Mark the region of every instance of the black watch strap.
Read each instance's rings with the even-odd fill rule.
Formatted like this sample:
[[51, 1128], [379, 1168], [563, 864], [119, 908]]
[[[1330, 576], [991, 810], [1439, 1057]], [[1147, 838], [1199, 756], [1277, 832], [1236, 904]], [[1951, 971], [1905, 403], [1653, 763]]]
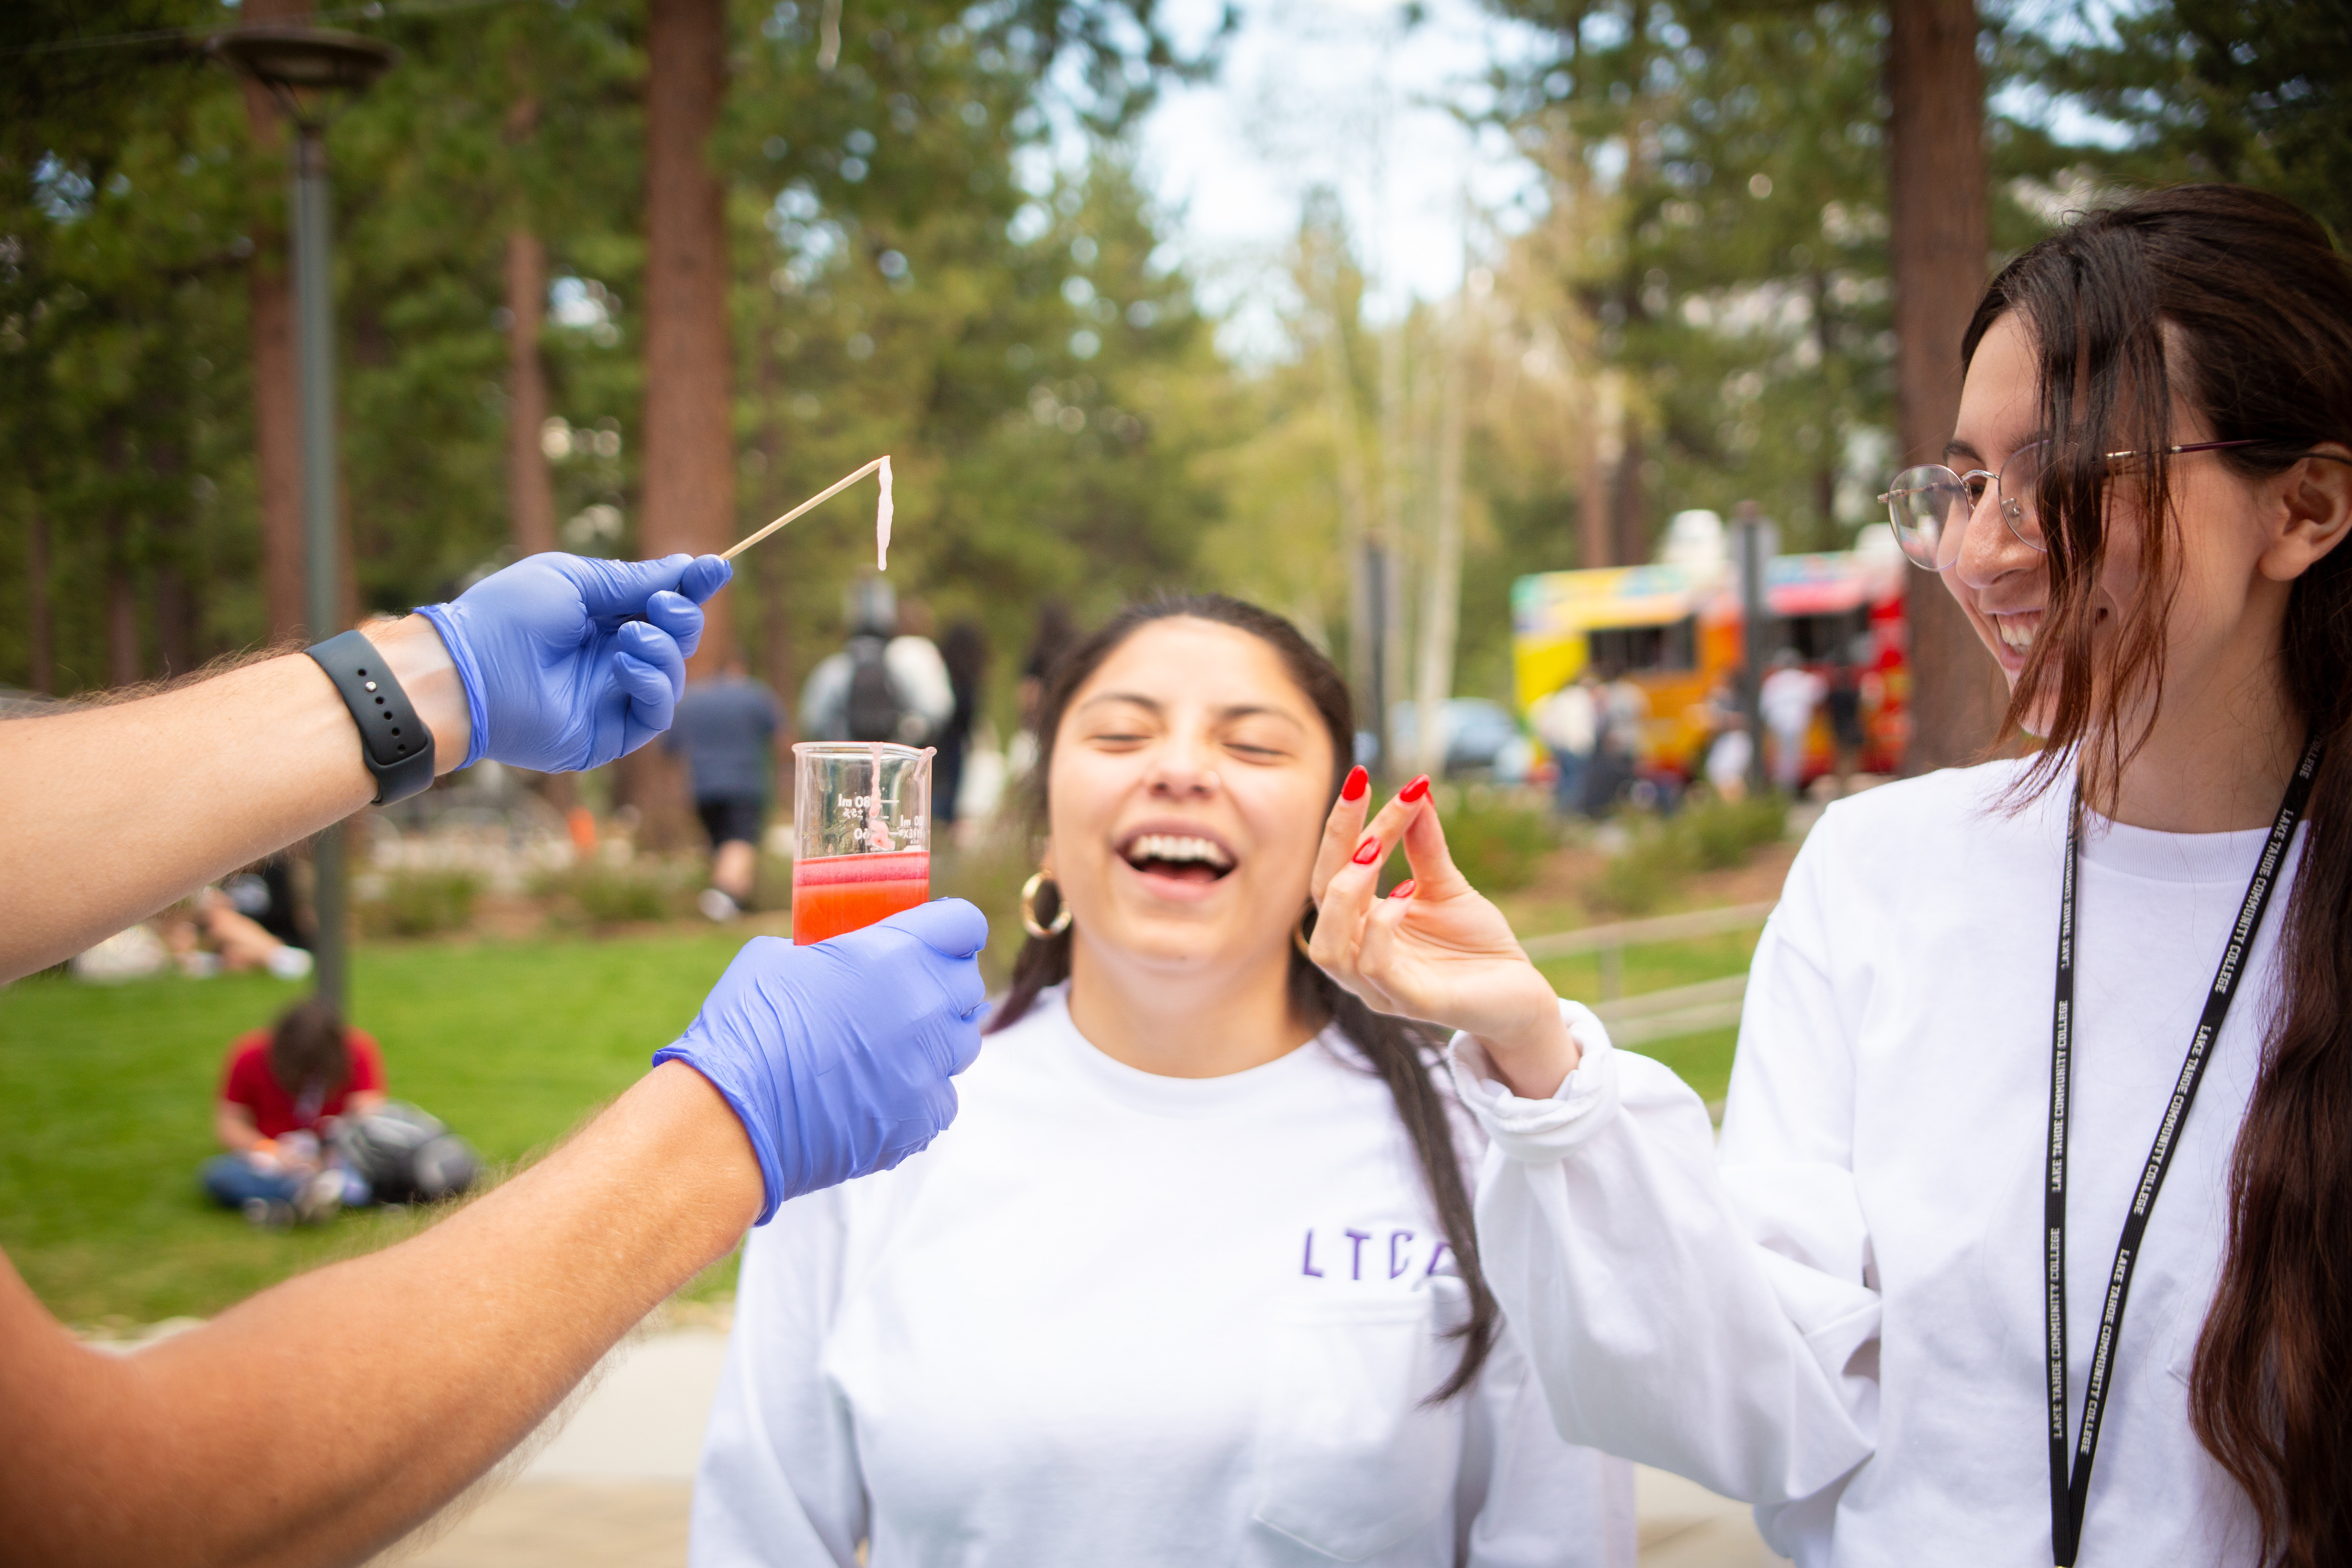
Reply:
[[429, 788], [435, 777], [434, 737], [373, 643], [361, 631], [352, 630], [313, 645], [305, 651], [330, 677], [352, 711], [362, 733], [363, 760], [380, 785], [373, 804], [389, 805]]

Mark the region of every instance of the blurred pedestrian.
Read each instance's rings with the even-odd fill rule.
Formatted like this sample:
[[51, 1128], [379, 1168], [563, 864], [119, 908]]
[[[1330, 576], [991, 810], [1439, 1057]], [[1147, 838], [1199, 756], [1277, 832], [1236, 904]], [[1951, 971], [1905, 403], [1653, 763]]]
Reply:
[[687, 759], [694, 804], [713, 850], [710, 883], [697, 899], [699, 910], [715, 922], [732, 919], [752, 903], [760, 843], [771, 795], [771, 763], [776, 740], [787, 723], [782, 703], [767, 685], [750, 678], [742, 657], [731, 649], [709, 679], [690, 682], [677, 703], [672, 727], [663, 739], [666, 749]]
[[1601, 725], [1601, 687], [1589, 668], [1537, 704], [1530, 716], [1534, 729], [1552, 756], [1555, 764], [1554, 795], [1556, 813], [1563, 818], [1584, 813], [1586, 778], [1599, 741]]
[[934, 742], [938, 751], [933, 771], [933, 818], [942, 829], [951, 828], [957, 820], [959, 800], [973, 731], [981, 710], [988, 656], [985, 635], [976, 623], [961, 618], [950, 626], [941, 640], [940, 651], [954, 700], [954, 709]]
[[1772, 671], [1764, 679], [1759, 692], [1759, 710], [1773, 742], [1770, 758], [1774, 785], [1792, 796], [1801, 788], [1808, 740], [1816, 710], [1825, 695], [1826, 684], [1820, 676], [1803, 667], [1795, 650], [1783, 648], [1774, 656]]
[[1018, 724], [1005, 754], [1007, 777], [1017, 778], [1028, 774], [1040, 751], [1036, 725], [1037, 708], [1051, 671], [1064, 653], [1077, 641], [1077, 631], [1066, 605], [1056, 599], [1046, 600], [1038, 608], [1034, 630], [1023, 663], [1017, 689]]
[[1856, 638], [1833, 668], [1823, 700], [1832, 740], [1834, 777], [1839, 799], [1847, 795], [1866, 737], [1863, 721], [1861, 679], [1858, 665], [1871, 651], [1871, 639], [1866, 636]]
[[845, 647], [819, 662], [804, 683], [801, 705], [802, 734], [808, 741], [890, 742], [917, 746], [931, 744], [955, 711], [955, 698], [948, 669], [936, 645], [911, 628], [902, 628], [896, 595], [888, 584], [870, 575], [851, 585], [846, 612], [850, 633]]

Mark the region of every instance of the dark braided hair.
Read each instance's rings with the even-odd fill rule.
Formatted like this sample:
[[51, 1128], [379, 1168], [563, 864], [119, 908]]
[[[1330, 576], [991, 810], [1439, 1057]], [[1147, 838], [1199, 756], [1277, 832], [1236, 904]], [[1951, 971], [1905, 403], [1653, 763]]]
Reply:
[[[1492, 1350], [1500, 1311], [1480, 1268], [1471, 1202], [1454, 1145], [1448, 1102], [1433, 1076], [1444, 1038], [1429, 1027], [1375, 1012], [1293, 948], [1288, 976], [1291, 1008], [1299, 1017], [1328, 1019], [1365, 1058], [1386, 1085], [1414, 1152], [1471, 1305], [1470, 1317], [1452, 1332], [1464, 1347], [1456, 1367], [1431, 1402], [1447, 1401], [1471, 1384]], [[1335, 666], [1280, 616], [1224, 595], [1162, 594], [1129, 607], [1061, 656], [1046, 672], [1035, 725], [1040, 753], [1032, 772], [1031, 809], [1038, 824], [1047, 819], [1047, 780], [1060, 721], [1073, 696], [1113, 651], [1146, 625], [1171, 618], [1197, 619], [1232, 627], [1258, 638], [1273, 649], [1327, 727], [1334, 757], [1327, 808], [1336, 796], [1352, 757], [1354, 719], [1346, 681]], [[1067, 980], [1071, 971], [1071, 942], [1066, 931], [1059, 936], [1029, 938], [1016, 959], [1011, 987], [986, 1026], [992, 1034], [1023, 1018], [1044, 989]]]

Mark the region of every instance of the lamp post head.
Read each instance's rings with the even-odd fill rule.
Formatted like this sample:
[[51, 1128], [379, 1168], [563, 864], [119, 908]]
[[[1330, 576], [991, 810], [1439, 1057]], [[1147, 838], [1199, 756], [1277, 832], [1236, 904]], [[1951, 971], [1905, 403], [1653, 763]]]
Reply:
[[316, 128], [319, 117], [304, 112], [305, 97], [363, 91], [401, 58], [399, 50], [386, 42], [342, 31], [300, 26], [256, 26], [236, 28], [213, 37], [206, 50], [232, 69], [267, 87], [293, 119], [306, 130]]

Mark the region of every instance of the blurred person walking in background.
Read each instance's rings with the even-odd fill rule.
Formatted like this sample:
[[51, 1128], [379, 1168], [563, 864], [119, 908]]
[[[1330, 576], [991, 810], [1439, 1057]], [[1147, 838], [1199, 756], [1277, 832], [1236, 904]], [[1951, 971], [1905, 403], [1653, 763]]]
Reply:
[[[954, 709], [934, 741], [939, 752], [934, 763], [933, 817], [941, 829], [952, 829], [957, 820], [966, 762], [982, 710], [989, 651], [984, 632], [970, 619], [959, 619], [949, 627], [940, 643], [940, 652], [954, 699]], [[945, 842], [944, 834], [934, 842]]]
[[1838, 798], [1847, 795], [1866, 737], [1862, 710], [1862, 683], [1859, 664], [1866, 660], [1873, 650], [1872, 639], [1866, 635], [1856, 637], [1842, 655], [1832, 671], [1823, 699], [1833, 746], [1833, 767]]
[[1538, 704], [1530, 717], [1538, 736], [1551, 753], [1556, 771], [1553, 789], [1556, 813], [1563, 818], [1584, 814], [1586, 780], [1600, 737], [1601, 717], [1600, 684], [1589, 669]]
[[804, 683], [801, 703], [801, 732], [804, 741], [890, 742], [919, 747], [930, 744], [950, 719], [957, 704], [950, 674], [939, 649], [927, 637], [903, 633], [894, 589], [879, 578], [868, 576], [853, 584], [848, 595], [849, 639], [845, 647], [820, 661]]
[[1764, 679], [1759, 692], [1759, 710], [1771, 739], [1770, 760], [1774, 786], [1792, 797], [1801, 789], [1807, 745], [1815, 713], [1828, 688], [1821, 677], [1802, 666], [1795, 650], [1784, 648], [1774, 655], [1771, 672]]
[[782, 702], [765, 684], [750, 678], [741, 655], [732, 649], [709, 679], [688, 683], [663, 742], [667, 750], [686, 759], [696, 811], [709, 839], [713, 855], [709, 886], [697, 898], [698, 909], [713, 922], [731, 920], [752, 904], [761, 838], [770, 801], [778, 741], [788, 722]]

